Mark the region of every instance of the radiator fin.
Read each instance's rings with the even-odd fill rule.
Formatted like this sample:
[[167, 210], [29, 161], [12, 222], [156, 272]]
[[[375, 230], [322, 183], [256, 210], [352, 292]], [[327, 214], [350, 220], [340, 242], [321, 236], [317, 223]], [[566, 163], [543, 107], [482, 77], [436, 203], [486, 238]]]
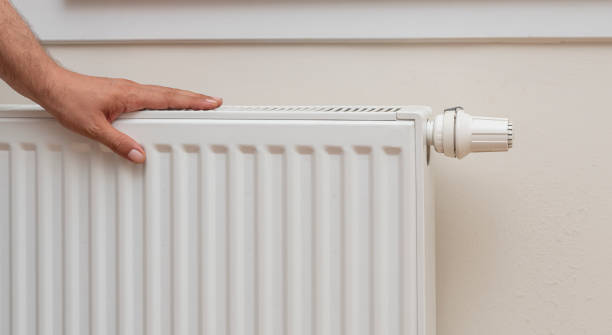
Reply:
[[415, 255], [414, 229], [402, 224], [415, 209], [405, 209], [413, 179], [406, 175], [413, 158], [398, 147], [337, 145], [333, 146], [166, 144], [146, 144], [147, 167], [132, 165], [94, 144], [56, 145], [0, 143], [0, 200], [0, 235], [0, 268], [0, 289], [0, 333], [20, 335], [32, 334], [155, 335], [186, 334], [259, 335], [416, 334], [415, 279], [407, 278], [415, 265], [403, 255]]
[[9, 144], [0, 142], [0, 270], [0, 307], [0, 311], [4, 311], [0, 315], [0, 334], [11, 334], [11, 320], [12, 290], [11, 279], [14, 274], [11, 268], [11, 258], [13, 254], [11, 251], [12, 230], [11, 232], [12, 213], [11, 206], [15, 204], [10, 200], [12, 191], [10, 187], [13, 178], [11, 166], [11, 153]]

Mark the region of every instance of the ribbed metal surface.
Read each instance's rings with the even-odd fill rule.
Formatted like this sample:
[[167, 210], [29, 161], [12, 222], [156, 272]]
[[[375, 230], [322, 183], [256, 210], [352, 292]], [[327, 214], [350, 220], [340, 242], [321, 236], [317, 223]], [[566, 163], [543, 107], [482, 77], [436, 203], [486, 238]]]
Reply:
[[148, 157], [146, 167], [133, 165], [91, 144], [52, 145], [48, 144], [0, 143], [0, 199], [9, 199], [0, 205], [0, 334], [24, 335], [29, 334], [130, 334], [267, 334], [330, 334], [416, 334], [415, 215], [413, 207], [414, 195], [413, 156], [400, 146], [308, 145], [276, 145], [144, 144]]

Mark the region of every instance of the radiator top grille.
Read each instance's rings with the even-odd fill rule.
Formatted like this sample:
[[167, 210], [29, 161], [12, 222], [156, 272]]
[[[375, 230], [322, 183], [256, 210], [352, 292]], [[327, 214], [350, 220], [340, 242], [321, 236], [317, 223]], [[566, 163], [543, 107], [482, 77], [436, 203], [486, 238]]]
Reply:
[[256, 112], [395, 112], [399, 111], [402, 107], [386, 106], [230, 106], [224, 107], [222, 106], [218, 111], [233, 111]]

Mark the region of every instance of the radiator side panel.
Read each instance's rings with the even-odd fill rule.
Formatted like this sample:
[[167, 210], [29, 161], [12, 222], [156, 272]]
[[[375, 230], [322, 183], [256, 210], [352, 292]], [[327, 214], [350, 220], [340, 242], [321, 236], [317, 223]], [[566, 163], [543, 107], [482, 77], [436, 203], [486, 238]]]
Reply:
[[425, 220], [423, 221], [425, 232], [424, 245], [425, 257], [424, 255], [425, 263], [424, 275], [425, 279], [424, 292], [426, 302], [425, 311], [425, 334], [429, 335], [433, 335], [437, 334], [437, 303], [436, 286], [437, 282], [436, 275], [436, 234], [434, 181], [431, 168], [424, 167], [424, 184]]
[[33, 119], [0, 119], [0, 333], [19, 335], [32, 334], [372, 334], [417, 334], [417, 202], [415, 164], [423, 159], [416, 157], [413, 121], [306, 121], [122, 120], [116, 125], [139, 141], [148, 153], [145, 166], [133, 165], [92, 142], [68, 133], [51, 120]]

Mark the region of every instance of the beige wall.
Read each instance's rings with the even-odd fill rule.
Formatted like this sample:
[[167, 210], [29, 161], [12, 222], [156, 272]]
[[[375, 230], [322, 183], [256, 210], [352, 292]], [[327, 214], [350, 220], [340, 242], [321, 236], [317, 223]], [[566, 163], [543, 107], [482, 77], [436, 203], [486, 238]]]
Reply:
[[[460, 162], [435, 155], [432, 164], [436, 174], [437, 210], [438, 327], [440, 335], [483, 334], [612, 334], [612, 161], [610, 148], [612, 141], [612, 44], [414, 44], [292, 45], [219, 45], [55, 46], [50, 48], [52, 54], [70, 69], [99, 75], [128, 77], [134, 80], [182, 87], [224, 97], [227, 104], [427, 104], [437, 109], [460, 104], [473, 114], [508, 116], [514, 121], [516, 132], [515, 148], [508, 154], [471, 155]], [[25, 101], [1, 85], [0, 102], [9, 103]]]

